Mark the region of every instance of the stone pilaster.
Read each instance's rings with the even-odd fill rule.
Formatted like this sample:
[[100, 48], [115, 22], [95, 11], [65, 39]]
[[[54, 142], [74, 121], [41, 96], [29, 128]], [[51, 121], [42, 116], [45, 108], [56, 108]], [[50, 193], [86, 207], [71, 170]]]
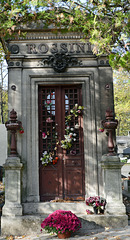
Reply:
[[2, 210], [2, 216], [18, 216], [22, 215], [21, 195], [21, 173], [22, 163], [20, 163], [20, 158], [18, 157], [8, 157], [5, 164], [3, 165], [5, 170], [5, 204]]
[[122, 164], [117, 156], [103, 155], [102, 157], [101, 166], [103, 170], [104, 184], [104, 193], [107, 203], [106, 207], [106, 211], [108, 214], [115, 215], [124, 215], [126, 214], [126, 210], [124, 205], [122, 201], [122, 195], [121, 176], [121, 168], [123, 164]]

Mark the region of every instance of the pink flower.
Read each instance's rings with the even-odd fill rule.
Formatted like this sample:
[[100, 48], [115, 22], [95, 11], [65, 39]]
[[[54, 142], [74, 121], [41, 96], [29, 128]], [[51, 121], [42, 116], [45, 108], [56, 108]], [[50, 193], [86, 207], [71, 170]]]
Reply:
[[87, 214], [93, 214], [93, 212], [87, 209], [86, 210]]
[[42, 222], [41, 227], [44, 228], [49, 231], [51, 230], [52, 232], [59, 233], [63, 233], [69, 231], [74, 232], [80, 229], [81, 227], [81, 223], [77, 216], [70, 211], [58, 210], [57, 210], [51, 214]]
[[42, 139], [46, 139], [47, 137], [46, 133], [44, 132], [42, 132]]
[[46, 103], [47, 104], [49, 104], [47, 105], [51, 104], [51, 100], [47, 100]]
[[46, 122], [50, 123], [54, 122], [53, 121], [50, 117], [46, 119]]
[[99, 130], [100, 132], [104, 132], [104, 128], [99, 128]]

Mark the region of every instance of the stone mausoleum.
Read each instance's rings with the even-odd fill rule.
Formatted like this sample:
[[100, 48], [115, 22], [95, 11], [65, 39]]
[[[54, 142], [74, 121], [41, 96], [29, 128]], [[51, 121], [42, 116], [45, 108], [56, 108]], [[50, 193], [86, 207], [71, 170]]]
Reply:
[[[4, 165], [5, 171], [5, 204], [2, 210], [1, 224], [2, 228], [2, 234], [24, 234], [34, 231], [40, 231], [40, 224], [43, 218], [57, 209], [70, 210], [82, 219], [83, 223], [83, 229], [87, 229], [85, 222], [94, 222], [99, 225], [113, 227], [126, 226], [128, 221], [122, 201], [121, 176], [120, 170], [122, 165], [114, 152], [115, 141], [114, 140], [114, 132], [117, 124], [112, 113], [114, 112], [113, 95], [113, 86], [112, 71], [108, 59], [104, 56], [98, 57], [93, 54], [93, 49], [88, 38], [85, 42], [81, 41], [83, 36], [78, 33], [55, 34], [52, 30], [43, 30], [42, 26], [32, 25], [23, 29], [27, 36], [7, 40], [1, 39], [5, 52], [10, 51], [10, 57], [7, 61], [8, 65], [8, 73], [9, 83], [8, 87], [9, 97], [9, 111], [10, 115], [9, 120], [6, 124], [9, 142], [8, 155]], [[90, 196], [98, 196], [106, 198], [107, 202], [105, 213], [104, 215], [87, 215], [85, 210], [89, 207], [85, 205], [85, 199]], [[104, 132], [100, 132], [101, 124], [102, 119], [104, 123], [108, 122], [108, 127]], [[114, 127], [109, 124], [110, 122], [114, 122]], [[22, 133], [21, 128], [25, 129], [22, 135]]]

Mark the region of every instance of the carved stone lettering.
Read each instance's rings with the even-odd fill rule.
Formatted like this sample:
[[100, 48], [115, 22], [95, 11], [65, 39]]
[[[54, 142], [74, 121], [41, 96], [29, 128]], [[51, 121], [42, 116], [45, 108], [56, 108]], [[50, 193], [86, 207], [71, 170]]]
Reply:
[[92, 51], [91, 47], [91, 43], [73, 43], [60, 43], [56, 42], [58, 43], [40, 43], [42, 44], [34, 43], [36, 44], [30, 43], [31, 44], [26, 44], [27, 48], [27, 53], [30, 54], [39, 54], [37, 53], [44, 54], [51, 54], [49, 53], [55, 54], [59, 53], [64, 54], [68, 53], [73, 54], [93, 54]]
[[44, 54], [48, 52], [49, 48], [47, 44], [45, 43], [41, 44], [38, 46], [38, 48], [40, 53]]
[[27, 48], [27, 53], [30, 54], [37, 54], [36, 47], [36, 45], [34, 44], [26, 44]]
[[54, 47], [50, 49], [50, 52], [54, 54], [57, 53], [58, 53], [57, 43], [51, 45]]
[[61, 49], [60, 52], [63, 53], [67, 53], [68, 51], [67, 47], [67, 43], [61, 43], [60, 45]]
[[76, 53], [81, 53], [81, 52], [85, 53], [85, 47], [84, 49], [85, 43], [76, 43], [77, 48]]
[[88, 48], [87, 53], [89, 54], [93, 54], [91, 47], [91, 43], [88, 42], [87, 44]]
[[74, 53], [75, 52], [74, 47], [75, 44], [73, 43], [68, 44], [70, 45], [70, 48], [69, 53]]

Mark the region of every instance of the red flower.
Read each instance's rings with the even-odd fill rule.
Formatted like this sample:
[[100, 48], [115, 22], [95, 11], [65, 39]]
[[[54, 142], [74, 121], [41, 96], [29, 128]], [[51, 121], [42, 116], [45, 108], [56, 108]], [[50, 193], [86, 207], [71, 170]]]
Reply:
[[19, 131], [21, 135], [22, 134], [24, 133], [24, 130], [22, 126]]
[[54, 164], [55, 166], [56, 162], [55, 160], [51, 161], [53, 162], [53, 166]]
[[99, 128], [99, 130], [100, 132], [104, 132], [104, 128]]
[[54, 157], [56, 158], [52, 161], [53, 163], [54, 166], [57, 162], [58, 160], [58, 157]]

